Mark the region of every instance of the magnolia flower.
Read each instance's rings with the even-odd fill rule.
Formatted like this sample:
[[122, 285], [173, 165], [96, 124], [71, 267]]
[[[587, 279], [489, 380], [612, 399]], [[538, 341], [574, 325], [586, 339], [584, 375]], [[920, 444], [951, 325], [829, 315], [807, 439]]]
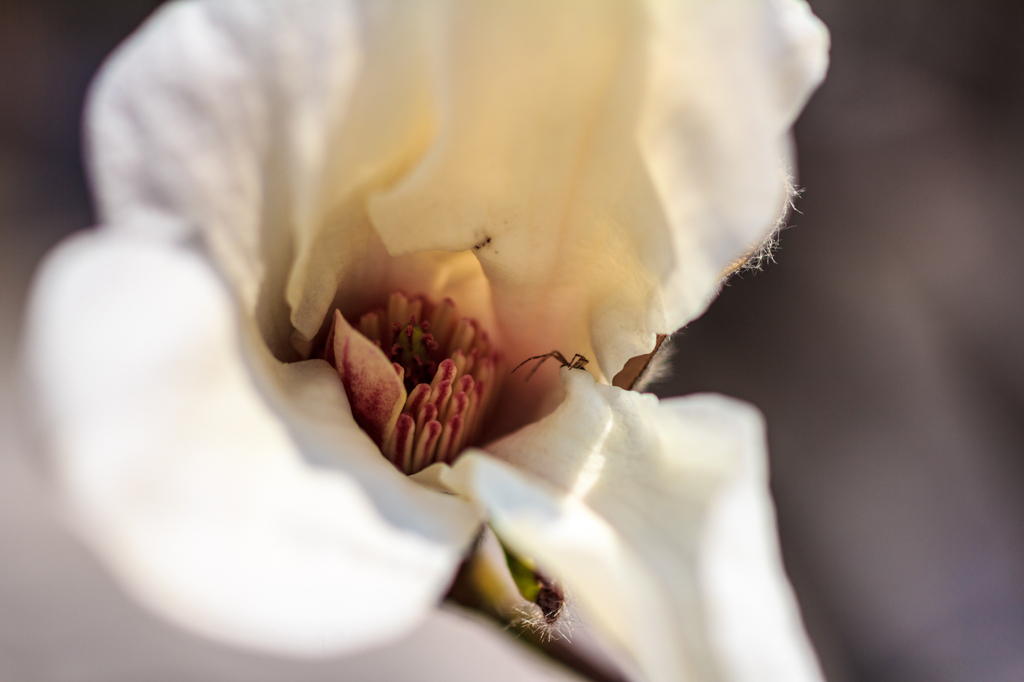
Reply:
[[[343, 2], [339, 0], [185, 0], [167, 4], [109, 59], [93, 89], [86, 118], [89, 164], [101, 225], [64, 242], [44, 262], [30, 305], [26, 357], [42, 424], [71, 524], [141, 601], [180, 624], [224, 641], [297, 654], [346, 653], [399, 637], [439, 603], [483, 525], [560, 600], [565, 597], [648, 680], [815, 680], [821, 677], [781, 565], [767, 483], [763, 426], [755, 409], [719, 396], [661, 400], [610, 385], [625, 364], [705, 310], [730, 265], [765, 238], [786, 202], [790, 125], [826, 68], [827, 33], [801, 0]], [[530, 382], [508, 371], [522, 360], [557, 350], [589, 360], [585, 368], [544, 365]]]

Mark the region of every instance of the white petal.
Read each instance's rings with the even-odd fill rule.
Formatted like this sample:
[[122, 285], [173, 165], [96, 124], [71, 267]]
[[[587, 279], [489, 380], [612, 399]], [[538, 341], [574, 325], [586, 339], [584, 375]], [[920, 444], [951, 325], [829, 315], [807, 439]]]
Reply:
[[751, 407], [717, 396], [698, 396], [664, 401], [596, 383], [588, 373], [562, 369], [568, 398], [553, 414], [489, 447], [491, 456], [476, 453], [462, 457], [445, 476], [446, 483], [483, 505], [497, 534], [517, 551], [536, 560], [542, 569], [564, 581], [570, 593], [605, 632], [633, 657], [646, 679], [655, 682], [710, 680], [749, 682], [767, 680], [818, 681], [822, 680], [781, 565], [765, 477], [765, 457], [761, 418]]
[[87, 121], [91, 168], [102, 221], [124, 230], [152, 232], [180, 240], [198, 234], [249, 313], [255, 313], [262, 336], [277, 357], [288, 357], [293, 326], [308, 339], [317, 332], [337, 295], [344, 314], [360, 314], [396, 288], [434, 296], [456, 296], [462, 309], [493, 328], [488, 287], [472, 254], [423, 254], [391, 259], [365, 214], [365, 194], [387, 183], [411, 165], [426, 146], [435, 124], [429, 89], [430, 72], [424, 56], [432, 24], [427, 14], [441, 6], [424, 3], [224, 0], [220, 2], [169, 2], [111, 58], [92, 89]]
[[[738, 464], [738, 469], [708, 509], [698, 549], [698, 570], [710, 635], [728, 680], [735, 682], [819, 682], [823, 680], [809, 641], [803, 635], [799, 609], [785, 575], [777, 540], [774, 509], [768, 486], [767, 465], [758, 443], [753, 442]], [[760, 441], [760, 433], [752, 435]]]
[[[84, 302], [104, 282], [82, 275], [77, 292], [46, 283], [39, 298], [36, 365], [65, 474], [92, 533], [150, 600], [187, 621], [238, 624], [229, 607], [256, 582], [201, 601], [166, 596], [177, 590], [216, 591], [199, 570], [181, 575], [158, 558], [171, 551], [146, 524], [172, 522], [178, 514], [131, 513], [138, 481], [164, 483], [149, 465], [168, 461], [186, 474], [166, 480], [216, 510], [225, 485], [198, 486], [189, 471], [211, 467], [240, 501], [266, 515], [328, 503], [298, 490], [345, 487], [346, 512], [388, 529], [385, 556], [396, 535], [436, 559], [430, 594], [470, 524], [450, 502], [403, 490], [375, 452], [338, 448], [361, 438], [351, 423], [335, 417], [348, 409], [332, 375], [316, 363], [282, 366], [293, 327], [309, 339], [334, 300], [349, 314], [397, 286], [436, 296], [458, 290], [488, 314], [492, 292], [507, 350], [519, 355], [556, 349], [593, 355], [604, 377], [703, 310], [726, 265], [765, 235], [783, 201], [789, 124], [824, 70], [827, 35], [799, 0], [612, 4], [589, 2], [455, 3], [195, 0], [169, 4], [113, 58], [92, 95], [89, 119], [92, 170], [102, 216], [115, 229], [179, 243], [199, 236], [260, 332], [241, 336], [255, 377], [249, 376], [224, 325], [231, 314], [224, 293], [179, 312], [198, 337], [192, 313], [219, 306], [212, 325], [223, 366], [232, 368], [223, 393], [206, 391], [207, 376], [179, 375], [155, 353], [196, 352], [183, 338], [130, 287]], [[698, 427], [681, 429], [680, 437], [706, 436], [676, 474], [650, 480], [666, 463], [638, 456], [679, 450], [655, 445], [647, 417], [670, 431], [679, 420], [646, 399], [596, 391], [571, 397], [559, 414], [580, 414], [520, 453], [520, 464], [573, 491], [573, 512], [598, 535], [610, 527], [614, 543], [678, 532], [629, 501], [650, 498], [651, 509], [683, 504], [685, 542], [614, 550], [637, 581], [638, 602], [649, 603], [681, 558], [696, 556], [697, 530], [714, 482], [741, 468], [699, 454], [740, 447]], [[705, 666], [702, 630], [678, 615], [694, 612], [699, 565], [692, 559], [686, 589], [673, 591], [666, 633], [690, 644], [680, 659], [634, 642], [652, 675]], [[275, 471], [295, 494], [266, 502], [261, 475], [232, 484], [231, 455], [244, 443], [267, 458], [254, 472]], [[85, 354], [73, 367], [54, 354], [60, 318], [79, 319]], [[229, 415], [242, 408], [264, 428], [230, 435], [213, 424], [220, 400]], [[125, 357], [110, 358], [92, 320], [104, 318], [130, 348]], [[314, 474], [299, 463], [298, 452], [325, 464], [342, 456], [346, 473]], [[291, 622], [284, 618], [236, 638], [265, 643]], [[110, 406], [136, 417], [137, 425], [111, 432]], [[193, 400], [174, 402], [191, 377], [204, 387]], [[121, 467], [140, 450], [157, 453], [134, 469]], [[109, 274], [141, 276], [136, 265], [121, 261]], [[208, 530], [197, 523], [182, 530], [183, 545]], [[176, 390], [153, 396], [151, 387], [165, 381]], [[549, 462], [536, 458], [564, 435]], [[631, 484], [620, 488], [609, 484], [612, 472]], [[295, 559], [290, 569], [317, 571]], [[351, 628], [354, 611], [338, 618]], [[413, 253], [426, 248], [463, 253]], [[192, 419], [197, 428], [170, 429]], [[615, 609], [632, 614], [626, 598]], [[132, 388], [145, 399], [125, 400]]]
[[762, 242], [788, 203], [791, 146], [788, 131], [807, 98], [824, 76], [827, 63], [828, 33], [802, 0], [775, 0], [742, 2], [665, 2], [649, 0], [652, 17], [651, 49], [653, 56], [647, 104], [640, 125], [640, 146], [646, 167], [673, 235], [674, 268], [661, 279], [666, 330], [674, 331], [701, 313], [716, 293], [725, 267]]
[[[474, 248], [492, 285], [498, 314], [512, 346], [529, 349], [523, 356], [555, 349], [596, 357], [604, 377], [612, 377], [630, 357], [651, 351], [657, 333], [670, 333], [700, 313], [716, 291], [727, 265], [759, 243], [773, 226], [788, 198], [785, 172], [789, 149], [788, 128], [799, 106], [822, 75], [827, 39], [823, 28], [804, 7], [790, 1], [595, 3], [585, 0], [557, 3], [525, 1], [513, 3], [454, 2], [437, 66], [442, 74], [440, 129], [423, 161], [394, 187], [371, 198], [370, 214], [391, 254], [434, 249], [457, 251]], [[801, 23], [794, 18], [794, 6], [804, 8]]]
[[235, 39], [214, 22], [209, 3], [178, 2], [165, 5], [109, 59], [92, 87], [86, 118], [90, 169], [101, 222], [127, 230], [183, 240], [199, 233], [216, 255], [249, 306], [254, 306], [263, 271], [260, 249], [260, 227], [265, 180], [261, 161], [270, 151], [271, 104], [254, 86], [260, 76], [245, 49], [256, 49]]
[[46, 260], [30, 302], [26, 351], [42, 419], [42, 433], [65, 493], [71, 522], [145, 603], [182, 624], [229, 642], [298, 654], [323, 655], [362, 648], [404, 634], [437, 604], [475, 531], [477, 519], [465, 503], [418, 486], [394, 470], [353, 422], [336, 373], [322, 360], [296, 364], [259, 363], [258, 386], [243, 359], [242, 344], [268, 351], [237, 331], [235, 305], [204, 259], [194, 252], [103, 233], [74, 237]]
[[[171, 3], [118, 52], [94, 90], [89, 120], [92, 168], [104, 220], [181, 236], [198, 230], [249, 310], [256, 310], [262, 335], [278, 357], [284, 357], [293, 326], [307, 339], [315, 335], [337, 293], [343, 308], [373, 305], [393, 287], [446, 296], [451, 272], [468, 272], [460, 257], [423, 254], [437, 249], [480, 259], [467, 290], [481, 291], [486, 273], [505, 347], [514, 358], [558, 349], [595, 358], [594, 370], [610, 379], [628, 358], [651, 351], [657, 333], [670, 333], [701, 312], [717, 289], [725, 267], [764, 238], [785, 204], [789, 125], [825, 68], [828, 35], [801, 0], [599, 3], [589, 1], [489, 3], [461, 0], [448, 3], [223, 0]], [[469, 309], [477, 317], [489, 317], [491, 295]]]

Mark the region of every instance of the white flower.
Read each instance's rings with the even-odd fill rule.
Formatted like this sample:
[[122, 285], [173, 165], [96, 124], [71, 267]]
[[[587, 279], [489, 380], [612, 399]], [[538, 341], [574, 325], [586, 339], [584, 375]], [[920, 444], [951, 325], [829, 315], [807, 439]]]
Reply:
[[[167, 4], [112, 57], [93, 90], [87, 118], [90, 164], [101, 227], [68, 240], [46, 259], [31, 301], [26, 349], [43, 428], [72, 523], [142, 601], [180, 623], [226, 641], [307, 655], [346, 652], [398, 637], [438, 603], [485, 517], [505, 544], [563, 582], [602, 633], [625, 650], [646, 680], [815, 680], [820, 676], [778, 557], [760, 417], [749, 407], [712, 395], [662, 401], [606, 385], [625, 363], [703, 311], [729, 265], [766, 236], [785, 201], [789, 127], [826, 67], [827, 33], [800, 0], [342, 2], [338, 0], [186, 0]], [[455, 496], [400, 474], [356, 425], [338, 375], [326, 361], [305, 358], [333, 307], [356, 316], [398, 289], [455, 301], [490, 330], [510, 362], [557, 349], [591, 358], [589, 370], [542, 371], [531, 383], [507, 379], [489, 428], [509, 435], [425, 476]]]

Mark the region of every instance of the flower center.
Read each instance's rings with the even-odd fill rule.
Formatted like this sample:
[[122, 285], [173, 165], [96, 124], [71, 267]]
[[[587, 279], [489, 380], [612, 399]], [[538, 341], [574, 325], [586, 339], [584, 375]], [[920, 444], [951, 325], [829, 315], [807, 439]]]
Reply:
[[411, 475], [436, 462], [452, 462], [460, 451], [475, 443], [496, 395], [499, 381], [500, 354], [492, 345], [488, 335], [475, 319], [461, 316], [451, 298], [434, 304], [424, 297], [408, 298], [398, 291], [389, 297], [388, 305], [368, 312], [359, 319], [357, 331], [337, 312], [320, 357], [332, 363], [340, 374], [357, 422], [377, 443], [385, 457], [406, 474]]

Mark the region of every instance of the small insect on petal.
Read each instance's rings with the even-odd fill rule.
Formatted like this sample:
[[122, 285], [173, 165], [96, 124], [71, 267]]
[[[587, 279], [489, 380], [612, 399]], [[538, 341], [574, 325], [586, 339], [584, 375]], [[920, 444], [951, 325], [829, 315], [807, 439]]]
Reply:
[[512, 372], [513, 373], [529, 362], [537, 360], [538, 362], [526, 377], [527, 382], [547, 359], [552, 358], [558, 360], [561, 367], [568, 367], [571, 369], [584, 369], [589, 362], [587, 358], [579, 353], [575, 354], [571, 360], [567, 360], [565, 356], [556, 349], [548, 353], [528, 358], [518, 365]]

